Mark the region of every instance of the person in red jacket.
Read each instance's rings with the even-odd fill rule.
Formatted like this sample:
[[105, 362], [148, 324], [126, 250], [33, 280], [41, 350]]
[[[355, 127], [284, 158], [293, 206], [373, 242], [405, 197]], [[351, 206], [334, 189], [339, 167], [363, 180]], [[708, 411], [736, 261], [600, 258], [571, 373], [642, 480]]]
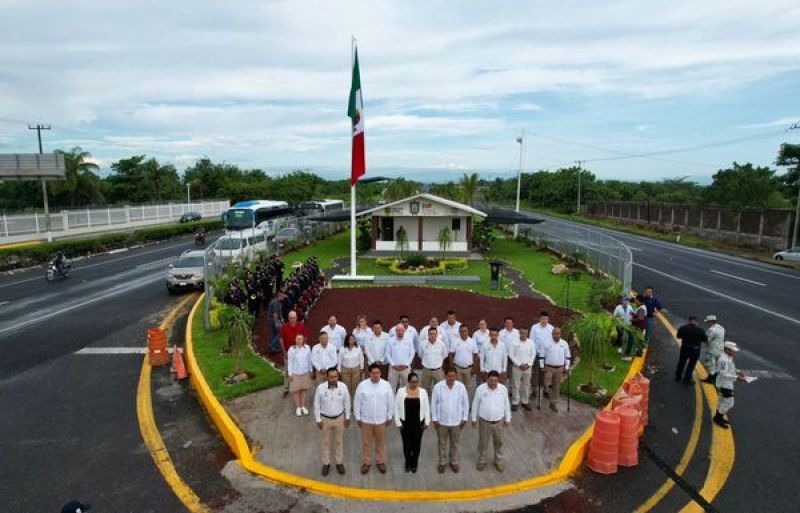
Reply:
[[294, 309], [288, 312], [288, 321], [281, 328], [280, 332], [281, 346], [283, 355], [284, 367], [284, 396], [289, 394], [289, 384], [288, 375], [286, 371], [286, 359], [288, 349], [295, 344], [296, 336], [299, 334], [305, 335], [306, 340], [309, 340], [309, 333], [304, 323], [298, 319], [298, 314]]

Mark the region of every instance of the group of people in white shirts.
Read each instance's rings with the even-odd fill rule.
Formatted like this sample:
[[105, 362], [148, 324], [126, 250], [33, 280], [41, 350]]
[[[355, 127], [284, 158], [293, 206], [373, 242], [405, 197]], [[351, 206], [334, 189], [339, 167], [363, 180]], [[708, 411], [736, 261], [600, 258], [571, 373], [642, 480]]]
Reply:
[[[331, 467], [331, 438], [334, 442], [336, 470], [341, 474], [345, 473], [343, 461], [343, 434], [353, 416], [362, 432], [362, 475], [370, 470], [374, 448], [378, 471], [385, 472], [385, 430], [393, 420], [401, 431], [407, 472], [416, 472], [422, 433], [433, 422], [438, 438], [438, 472], [443, 473], [448, 465], [455, 472], [459, 471], [459, 443], [461, 430], [470, 418], [479, 429], [477, 470], [482, 470], [487, 466], [489, 441], [493, 444], [496, 470], [503, 472], [503, 433], [511, 420], [511, 413], [521, 407], [531, 411], [531, 390], [549, 386], [550, 409], [557, 412], [561, 378], [569, 370], [572, 358], [569, 344], [561, 338], [561, 329], [551, 325], [547, 311], [541, 312], [539, 319], [531, 328], [515, 328], [513, 318], [505, 317], [503, 329], [489, 328], [485, 319], [480, 320], [474, 332], [457, 320], [455, 312], [448, 310], [446, 321], [441, 323], [434, 317], [420, 331], [410, 324], [408, 316], [402, 314], [398, 323], [385, 333], [380, 320], [368, 324], [365, 316], [359, 316], [357, 325], [349, 334], [332, 315], [318, 334], [318, 343], [309, 348], [303, 335], [297, 335], [296, 342], [287, 352], [286, 368], [297, 416], [310, 414], [305, 405], [306, 393], [317, 383], [313, 401], [314, 416], [322, 433], [322, 474], [327, 476]], [[504, 384], [510, 383], [511, 395]]]

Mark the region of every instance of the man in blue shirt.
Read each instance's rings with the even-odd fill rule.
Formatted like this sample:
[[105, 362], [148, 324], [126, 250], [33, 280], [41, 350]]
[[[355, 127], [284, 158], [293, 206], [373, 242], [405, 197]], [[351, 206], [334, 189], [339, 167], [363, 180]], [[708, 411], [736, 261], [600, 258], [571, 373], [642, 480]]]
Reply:
[[646, 325], [644, 337], [644, 347], [647, 347], [652, 338], [652, 334], [655, 326], [655, 315], [662, 310], [662, 306], [660, 302], [653, 294], [653, 287], [649, 285], [645, 287], [644, 293], [637, 296], [637, 301], [646, 306], [647, 312]]

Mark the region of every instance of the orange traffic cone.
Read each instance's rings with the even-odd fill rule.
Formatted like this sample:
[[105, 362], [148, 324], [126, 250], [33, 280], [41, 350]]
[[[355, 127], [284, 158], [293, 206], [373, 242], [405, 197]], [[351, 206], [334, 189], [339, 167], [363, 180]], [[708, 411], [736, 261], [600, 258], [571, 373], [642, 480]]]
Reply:
[[183, 360], [181, 353], [175, 345], [173, 347], [173, 356], [172, 369], [176, 374], [176, 378], [179, 380], [185, 380], [188, 376]]

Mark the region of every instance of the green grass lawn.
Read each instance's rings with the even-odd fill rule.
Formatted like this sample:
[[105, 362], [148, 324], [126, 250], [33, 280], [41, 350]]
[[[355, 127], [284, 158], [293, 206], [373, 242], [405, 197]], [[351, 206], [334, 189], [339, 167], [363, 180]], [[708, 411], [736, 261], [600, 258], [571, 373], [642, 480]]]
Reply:
[[211, 332], [205, 332], [203, 321], [203, 308], [197, 308], [192, 326], [193, 346], [197, 361], [210, 387], [218, 399], [222, 400], [236, 397], [260, 390], [282, 385], [283, 381], [282, 374], [262, 358], [249, 349], [244, 355], [244, 367], [246, 371], [255, 376], [254, 378], [234, 385], [229, 385], [224, 382], [224, 378], [234, 372], [235, 364], [233, 356], [229, 354], [223, 354], [222, 350], [227, 342], [227, 332], [222, 329]]
[[[615, 348], [608, 348], [606, 361], [615, 367], [614, 371], [608, 372], [599, 369], [595, 369], [593, 380], [595, 384], [607, 390], [607, 396], [609, 397], [615, 393], [621, 386], [630, 366], [631, 362], [621, 360], [622, 355], [617, 352]], [[599, 407], [604, 405], [606, 401], [599, 398], [595, 395], [589, 394], [582, 392], [577, 389], [578, 385], [584, 384], [588, 383], [588, 360], [582, 357], [578, 364], [572, 371], [570, 378], [570, 387], [568, 390], [566, 380], [562, 385], [562, 393], [568, 394], [575, 399]]]
[[350, 230], [344, 231], [333, 236], [292, 251], [285, 254], [283, 259], [286, 264], [286, 271], [291, 271], [290, 263], [295, 262], [304, 262], [309, 256], [316, 256], [321, 269], [325, 269], [331, 267], [333, 259], [349, 256], [350, 240]]
[[[553, 275], [551, 271], [552, 267], [561, 261], [553, 255], [539, 251], [535, 248], [513, 240], [501, 232], [496, 232], [497, 237], [487, 257], [504, 260], [510, 263], [512, 267], [521, 272], [525, 279], [532, 284], [535, 289], [545, 294], [560, 306], [567, 306], [566, 281], [564, 275]], [[574, 309], [588, 311], [587, 299], [591, 286], [591, 281], [596, 279], [585, 272], [581, 272], [580, 280], [570, 282], [569, 307]]]

